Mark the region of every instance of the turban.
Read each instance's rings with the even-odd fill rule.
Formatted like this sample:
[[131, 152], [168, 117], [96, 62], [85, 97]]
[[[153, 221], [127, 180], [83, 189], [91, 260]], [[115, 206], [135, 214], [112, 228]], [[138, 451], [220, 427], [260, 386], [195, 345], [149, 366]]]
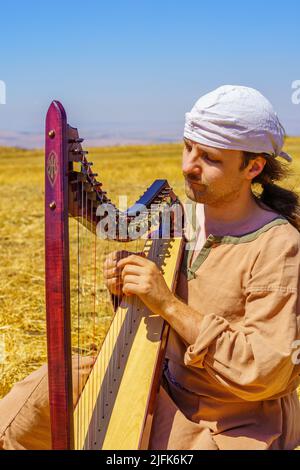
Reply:
[[246, 151], [256, 153], [263, 153], [284, 158], [288, 161], [292, 161], [291, 156], [282, 151], [285, 136], [285, 132], [270, 102], [259, 92], [252, 88], [241, 86], [224, 85], [201, 97], [195, 104], [190, 112], [186, 114], [184, 133], [184, 137], [194, 141], [211, 147]]

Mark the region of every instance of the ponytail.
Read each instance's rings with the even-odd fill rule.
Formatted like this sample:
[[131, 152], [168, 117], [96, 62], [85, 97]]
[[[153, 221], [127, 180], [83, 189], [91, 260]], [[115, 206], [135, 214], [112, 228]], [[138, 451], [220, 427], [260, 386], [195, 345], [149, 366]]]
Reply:
[[300, 232], [300, 202], [298, 194], [292, 190], [286, 189], [274, 183], [286, 178], [291, 173], [287, 165], [280, 162], [271, 155], [251, 153], [252, 152], [244, 152], [244, 160], [240, 169], [246, 168], [251, 160], [256, 158], [260, 155], [266, 158], [266, 163], [261, 173], [252, 180], [252, 185], [260, 184], [262, 188], [262, 192], [253, 192], [257, 202], [262, 207], [261, 203], [265, 204], [271, 209], [283, 216]]

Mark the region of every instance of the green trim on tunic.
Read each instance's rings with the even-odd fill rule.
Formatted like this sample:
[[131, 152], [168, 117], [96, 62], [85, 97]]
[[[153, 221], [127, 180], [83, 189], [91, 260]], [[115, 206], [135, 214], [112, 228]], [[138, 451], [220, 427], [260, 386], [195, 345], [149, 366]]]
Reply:
[[[194, 279], [196, 276], [196, 272], [208, 256], [212, 248], [223, 243], [224, 244], [238, 244], [250, 242], [254, 240], [262, 234], [271, 228], [277, 225], [287, 224], [289, 221], [282, 216], [279, 216], [274, 219], [260, 228], [251, 232], [238, 236], [227, 235], [223, 236], [217, 236], [210, 234], [207, 238], [202, 248], [197, 257], [194, 261], [192, 265], [190, 265], [191, 260], [193, 253], [194, 249], [186, 250], [185, 251], [184, 257], [182, 265], [182, 270], [186, 275], [188, 280]], [[197, 240], [192, 244], [195, 246]]]

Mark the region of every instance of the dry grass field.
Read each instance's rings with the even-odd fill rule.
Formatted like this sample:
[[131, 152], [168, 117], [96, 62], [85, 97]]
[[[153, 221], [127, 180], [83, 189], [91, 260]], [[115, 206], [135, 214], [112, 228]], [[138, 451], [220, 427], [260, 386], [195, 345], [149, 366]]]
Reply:
[[[11, 386], [46, 361], [45, 309], [44, 294], [44, 158], [42, 150], [30, 151], [11, 148], [0, 148], [0, 309], [0, 344], [5, 345], [5, 361], [0, 366], [1, 377], [0, 386], [0, 397], [7, 393]], [[167, 178], [179, 194], [183, 196], [183, 186], [180, 168], [181, 156], [181, 145], [169, 144], [171, 145], [106, 148], [89, 149], [91, 159], [98, 174], [98, 179], [102, 181], [112, 200], [118, 204], [118, 195], [127, 195], [129, 203], [133, 203], [153, 180], [159, 178]]]
[[[0, 386], [0, 397], [7, 393], [11, 386], [46, 361], [45, 311], [44, 290], [44, 162], [42, 149], [31, 151], [12, 148], [0, 148], [0, 353], [5, 356], [0, 366], [1, 377]], [[118, 204], [118, 195], [128, 195], [129, 203], [133, 203], [150, 183], [156, 178], [166, 178], [181, 198], [184, 194], [183, 181], [181, 171], [181, 144], [164, 144], [149, 146], [134, 146], [90, 149], [90, 156], [99, 175], [98, 179], [102, 181], [112, 200]], [[300, 138], [288, 138], [285, 149], [295, 157], [292, 166], [293, 174], [284, 185], [300, 192]]]

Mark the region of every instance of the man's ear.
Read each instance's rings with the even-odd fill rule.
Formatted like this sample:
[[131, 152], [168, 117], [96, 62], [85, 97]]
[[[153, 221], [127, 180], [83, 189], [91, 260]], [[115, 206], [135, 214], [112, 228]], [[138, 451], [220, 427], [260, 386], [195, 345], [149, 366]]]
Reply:
[[266, 158], [262, 155], [258, 155], [255, 159], [251, 160], [250, 161], [246, 170], [246, 177], [248, 180], [252, 180], [262, 172], [264, 167], [266, 163]]

